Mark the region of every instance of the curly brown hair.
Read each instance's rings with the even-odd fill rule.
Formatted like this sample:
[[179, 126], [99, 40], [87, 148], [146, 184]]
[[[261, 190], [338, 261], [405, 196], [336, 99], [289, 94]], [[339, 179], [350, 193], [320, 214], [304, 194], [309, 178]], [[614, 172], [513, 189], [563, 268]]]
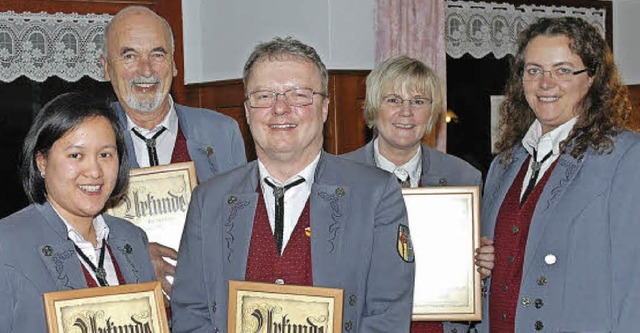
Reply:
[[495, 147], [502, 156], [500, 161], [503, 165], [512, 162], [513, 149], [519, 144], [536, 117], [525, 98], [522, 75], [524, 69], [526, 48], [531, 40], [538, 36], [566, 36], [570, 41], [569, 49], [580, 57], [593, 81], [587, 93], [579, 105], [579, 117], [568, 138], [561, 143], [560, 148], [563, 154], [568, 148], [575, 159], [581, 157], [590, 146], [597, 154], [610, 153], [614, 147], [613, 139], [620, 131], [629, 128], [631, 105], [629, 101], [627, 88], [621, 82], [611, 50], [596, 28], [582, 19], [573, 17], [541, 18], [521, 32], [518, 39], [516, 56], [512, 62], [505, 90], [505, 100], [499, 108], [500, 119], [499, 126], [502, 134]]

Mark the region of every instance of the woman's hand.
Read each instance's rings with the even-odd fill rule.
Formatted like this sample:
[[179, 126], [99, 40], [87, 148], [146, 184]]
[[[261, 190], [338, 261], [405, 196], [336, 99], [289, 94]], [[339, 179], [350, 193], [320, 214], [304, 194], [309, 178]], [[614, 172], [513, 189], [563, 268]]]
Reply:
[[480, 247], [476, 249], [475, 263], [477, 267], [477, 271], [481, 274], [482, 279], [489, 277], [494, 266], [495, 256], [495, 250], [493, 244], [493, 240], [486, 237], [481, 237], [481, 242]]

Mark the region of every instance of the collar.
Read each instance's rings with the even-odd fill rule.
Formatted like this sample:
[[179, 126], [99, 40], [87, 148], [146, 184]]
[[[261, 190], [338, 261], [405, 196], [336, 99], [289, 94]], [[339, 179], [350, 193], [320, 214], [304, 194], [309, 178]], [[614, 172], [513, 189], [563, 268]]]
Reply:
[[315, 173], [321, 155], [321, 151], [313, 161], [302, 170], [298, 173], [292, 177], [286, 180], [283, 184], [273, 177], [270, 174], [262, 162], [258, 158], [258, 166], [260, 179], [260, 183], [263, 189], [268, 185], [264, 182], [264, 178], [268, 177], [275, 185], [280, 186], [284, 186], [294, 181], [300, 177], [305, 179], [304, 185], [310, 190], [313, 183], [314, 183]]
[[162, 121], [154, 129], [150, 130], [137, 126], [125, 111], [125, 115], [127, 120], [126, 124], [128, 132], [134, 128], [145, 137], [149, 137], [156, 133], [161, 127], [165, 127], [169, 132], [173, 134], [177, 134], [178, 130], [178, 118], [177, 113], [175, 108], [175, 104], [170, 94], [168, 98], [170, 106], [170, 110]]
[[536, 119], [532, 124], [527, 132], [521, 141], [523, 146], [530, 155], [533, 155], [533, 149], [537, 150], [537, 155], [540, 160], [549, 152], [552, 151], [552, 155], [559, 155], [560, 151], [560, 143], [566, 139], [569, 135], [574, 126], [577, 121], [577, 117], [575, 117], [559, 126], [553, 130], [543, 135], [542, 134], [542, 130], [540, 122]]
[[[53, 205], [50, 205], [53, 209], [66, 226], [67, 230], [67, 234], [68, 238], [74, 242], [79, 248], [93, 248], [92, 243], [84, 239], [80, 233], [60, 215]], [[102, 215], [97, 215], [93, 220], [93, 225], [96, 232], [97, 244], [98, 249], [102, 247], [102, 243], [104, 239], [108, 239], [109, 233], [109, 228], [104, 219]]]
[[380, 138], [376, 137], [373, 142], [374, 154], [374, 158], [376, 166], [386, 171], [393, 173], [397, 169], [403, 169], [408, 172], [409, 175], [412, 180], [419, 180], [421, 176], [422, 170], [422, 156], [421, 151], [422, 149], [420, 145], [415, 155], [407, 162], [401, 166], [397, 166], [392, 162], [382, 155], [379, 151], [379, 139]]

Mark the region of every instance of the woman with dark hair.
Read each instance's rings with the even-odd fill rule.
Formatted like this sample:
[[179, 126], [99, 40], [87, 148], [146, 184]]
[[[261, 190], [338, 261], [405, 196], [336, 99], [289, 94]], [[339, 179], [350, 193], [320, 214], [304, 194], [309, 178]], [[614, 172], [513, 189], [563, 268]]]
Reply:
[[[481, 173], [466, 162], [454, 156], [443, 153], [422, 143], [422, 138], [431, 131], [442, 110], [445, 96], [441, 81], [431, 68], [419, 60], [402, 55], [386, 59], [376, 66], [368, 76], [366, 82], [365, 119], [368, 126], [378, 132], [373, 140], [361, 148], [343, 156], [349, 159], [376, 166], [382, 169], [395, 174], [403, 187], [454, 186], [482, 186]], [[416, 333], [467, 332], [469, 324], [465, 323], [439, 322], [412, 322], [411, 332]], [[483, 238], [476, 257], [477, 270], [485, 277], [490, 276], [493, 265], [493, 248], [491, 239]], [[425, 282], [416, 280], [416, 289], [430, 287]]]
[[640, 233], [640, 172], [637, 167], [640, 156], [640, 137], [627, 129], [631, 109], [625, 87], [621, 84], [611, 51], [599, 32], [580, 18], [542, 18], [521, 32], [506, 88], [506, 99], [500, 108], [502, 134], [497, 146], [500, 152], [492, 164], [486, 182], [482, 208], [483, 234], [495, 239], [495, 265], [490, 281], [481, 332], [637, 332], [637, 319], [640, 314], [640, 242], [636, 239]]
[[150, 281], [156, 280], [147, 249], [147, 238], [142, 230], [128, 222], [102, 213], [107, 200], [120, 194], [128, 183], [128, 172], [123, 134], [117, 118], [108, 106], [82, 94], [68, 93], [59, 96], [47, 103], [35, 119], [26, 137], [23, 149], [21, 174], [24, 189], [32, 204], [20, 211], [0, 221], [0, 332], [46, 332], [46, 324], [42, 293], [54, 291]]

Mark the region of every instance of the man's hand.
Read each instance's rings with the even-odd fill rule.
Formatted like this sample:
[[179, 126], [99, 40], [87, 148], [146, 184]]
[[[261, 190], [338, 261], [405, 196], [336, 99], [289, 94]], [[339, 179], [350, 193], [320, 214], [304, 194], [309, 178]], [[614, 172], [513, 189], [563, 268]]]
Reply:
[[489, 277], [494, 266], [495, 258], [495, 250], [493, 244], [493, 240], [486, 237], [481, 237], [481, 247], [476, 249], [475, 262], [476, 266], [478, 266], [477, 270], [481, 275], [482, 279]]
[[154, 242], [149, 243], [149, 252], [156, 275], [157, 280], [161, 282], [162, 288], [166, 295], [171, 296], [172, 286], [167, 277], [175, 275], [175, 266], [164, 259], [164, 257], [175, 260], [177, 260], [178, 253], [173, 249]]

